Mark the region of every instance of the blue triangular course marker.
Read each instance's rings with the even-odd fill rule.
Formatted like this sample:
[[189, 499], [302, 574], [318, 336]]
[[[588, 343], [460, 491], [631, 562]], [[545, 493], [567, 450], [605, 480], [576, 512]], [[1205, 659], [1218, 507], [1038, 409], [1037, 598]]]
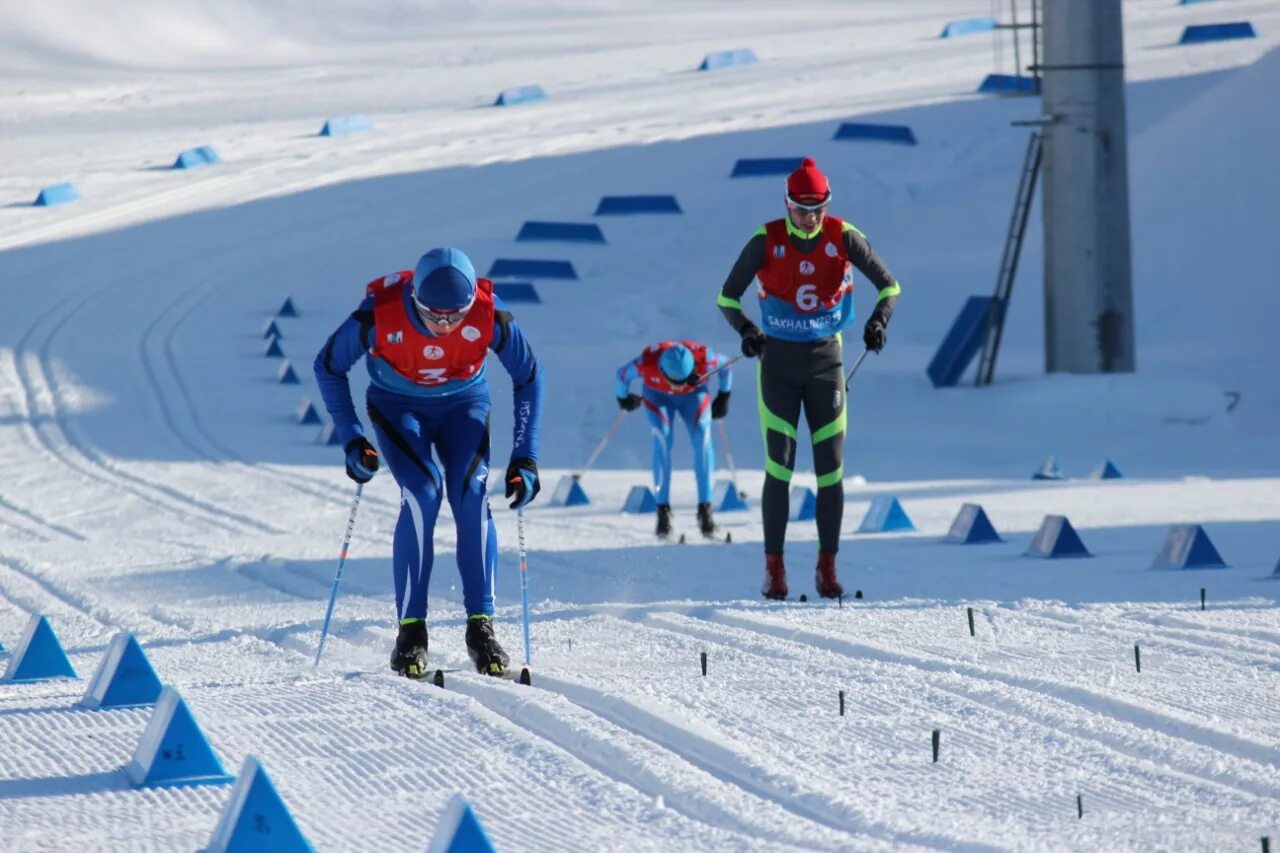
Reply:
[[1280, 579], [1280, 559], [1278, 559], [1274, 570], [1272, 574], [1272, 577]]
[[426, 853], [494, 853], [495, 849], [477, 816], [465, 799], [460, 795], [454, 794], [443, 812], [435, 834]]
[[283, 339], [283, 335], [281, 330], [276, 322], [276, 318], [274, 317], [268, 319], [263, 329], [262, 337], [265, 339], [274, 337]]
[[903, 531], [914, 531], [916, 528], [896, 497], [891, 495], [880, 495], [873, 500], [858, 529], [857, 533], [873, 533]]
[[76, 673], [47, 619], [43, 614], [32, 614], [17, 647], [13, 653], [5, 673], [0, 682], [23, 683], [59, 678], [78, 678]]
[[247, 755], [239, 772], [230, 800], [222, 813], [211, 840], [202, 853], [258, 853], [265, 850], [274, 853], [313, 853], [314, 848], [304, 836], [258, 759]]
[[275, 336], [270, 336], [264, 349], [264, 357], [284, 357], [284, 353], [279, 342], [279, 338]]
[[156, 702], [161, 692], [163, 685], [135, 637], [130, 632], [120, 632], [113, 636], [109, 646], [80, 703], [81, 707], [92, 710], [149, 706]]
[[1107, 458], [1100, 466], [1091, 473], [1091, 479], [1115, 479], [1124, 478], [1121, 472], [1111, 459]]
[[278, 381], [282, 384], [299, 384], [299, 379], [297, 374], [288, 360], [283, 360], [277, 374]]
[[44, 187], [40, 190], [33, 204], [37, 206], [50, 206], [77, 201], [82, 197], [71, 183], [63, 183]]
[[747, 502], [743, 500], [735, 482], [731, 480], [718, 480], [713, 487], [712, 503], [716, 510], [721, 512], [732, 511], [740, 511], [749, 509]]
[[318, 437], [318, 443], [324, 446], [339, 446], [341, 443], [339, 434], [334, 424], [330, 423], [324, 425]]
[[1048, 456], [1042, 465], [1032, 476], [1032, 480], [1060, 480], [1064, 479], [1056, 460], [1053, 456]]
[[567, 474], [562, 476], [558, 482], [550, 499], [550, 506], [568, 506], [590, 505], [590, 499], [580, 485], [579, 478]]
[[640, 514], [655, 513], [657, 503], [653, 492], [648, 486], [638, 485], [632, 487], [628, 493], [621, 511], [625, 513]]
[[277, 312], [277, 317], [298, 317], [298, 312], [294, 303], [291, 297], [286, 297], [281, 307]]
[[976, 503], [964, 503], [943, 540], [948, 543], [963, 544], [979, 544], [1003, 541], [994, 528], [983, 508]]
[[789, 493], [789, 520], [796, 521], [813, 520], [816, 516], [816, 496], [811, 488], [800, 486], [792, 486]]
[[1044, 558], [1062, 558], [1091, 557], [1091, 555], [1066, 517], [1059, 515], [1047, 515], [1025, 555]]
[[1151, 569], [1182, 569], [1227, 568], [1227, 565], [1203, 529], [1200, 524], [1172, 525]]
[[322, 419], [311, 401], [304, 399], [297, 410], [296, 417], [299, 424], [306, 425], [315, 424], [317, 425], [322, 423]]
[[135, 787], [151, 787], [230, 783], [234, 779], [226, 773], [184, 701], [172, 687], [165, 686], [162, 690], [153, 713], [131, 760], [123, 769]]

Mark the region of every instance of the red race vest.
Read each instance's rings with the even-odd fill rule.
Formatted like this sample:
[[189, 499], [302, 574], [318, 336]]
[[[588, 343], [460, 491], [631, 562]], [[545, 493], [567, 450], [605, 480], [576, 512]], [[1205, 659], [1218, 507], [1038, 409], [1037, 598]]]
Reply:
[[764, 266], [756, 273], [762, 287], [758, 294], [762, 300], [771, 296], [786, 302], [800, 314], [809, 314], [824, 309], [834, 308], [853, 287], [852, 267], [844, 246], [842, 220], [828, 215], [822, 227], [822, 237], [811, 252], [797, 252], [789, 238], [786, 220], [781, 219], [766, 223], [766, 254]]
[[493, 337], [494, 309], [491, 280], [477, 278], [477, 294], [472, 307], [461, 324], [444, 337], [434, 337], [420, 332], [405, 308], [404, 290], [412, 287], [413, 271], [405, 270], [379, 279], [367, 285], [366, 294], [374, 298], [374, 343], [370, 354], [386, 362], [400, 375], [419, 385], [436, 386], [451, 381], [469, 379], [480, 370]]
[[682, 345], [689, 349], [694, 357], [694, 376], [701, 376], [708, 372], [707, 349], [706, 345], [686, 340], [663, 342], [649, 346], [642, 353], [638, 370], [644, 387], [666, 394], [679, 395], [693, 393], [699, 389], [701, 385], [677, 385], [670, 382], [660, 370], [659, 360], [662, 353], [678, 344]]

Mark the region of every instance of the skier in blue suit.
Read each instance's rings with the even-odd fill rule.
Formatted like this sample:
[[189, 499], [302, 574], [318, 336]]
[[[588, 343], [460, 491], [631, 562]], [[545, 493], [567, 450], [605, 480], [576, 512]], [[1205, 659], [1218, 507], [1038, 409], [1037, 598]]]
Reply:
[[[714, 536], [716, 529], [711, 509], [714, 456], [710, 425], [713, 419], [723, 418], [727, 413], [732, 381], [731, 368], [725, 367], [728, 358], [702, 344], [687, 340], [661, 342], [646, 348], [638, 357], [619, 368], [616, 375], [616, 394], [620, 408], [629, 412], [644, 405], [653, 436], [653, 472], [657, 511], [656, 534], [663, 539], [671, 535], [670, 479], [674, 421], [677, 414], [685, 421], [693, 447], [698, 499], [697, 515], [701, 532], [706, 536]], [[718, 370], [719, 390], [713, 401], [710, 395], [708, 373]], [[643, 397], [630, 392], [630, 383], [638, 379], [643, 383]]]
[[492, 615], [498, 546], [487, 497], [490, 398], [484, 358], [492, 351], [512, 378], [515, 416], [513, 446], [504, 484], [512, 509], [526, 506], [540, 491], [537, 461], [544, 377], [523, 333], [486, 278], [478, 278], [468, 257], [456, 248], [438, 248], [425, 253], [414, 270], [400, 271], [371, 282], [360, 305], [330, 337], [313, 362], [318, 386], [345, 452], [348, 477], [359, 483], [368, 482], [378, 469], [380, 456], [365, 434], [354, 407], [347, 374], [366, 355], [370, 379], [366, 406], [381, 453], [401, 490], [401, 508], [392, 546], [399, 631], [391, 658], [391, 669], [407, 677], [424, 678], [427, 672], [427, 595], [433, 562], [433, 531], [442, 500], [447, 497], [456, 523], [457, 557], [467, 615], [466, 646], [479, 673], [503, 675], [510, 660], [493, 633]]

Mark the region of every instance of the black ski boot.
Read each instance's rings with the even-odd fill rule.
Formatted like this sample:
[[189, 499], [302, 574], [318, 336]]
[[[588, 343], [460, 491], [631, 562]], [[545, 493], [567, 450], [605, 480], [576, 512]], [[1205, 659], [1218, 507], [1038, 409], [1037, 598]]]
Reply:
[[669, 504], [656, 504], [657, 519], [655, 533], [660, 538], [668, 538], [672, 535], [671, 518], [671, 508]]
[[469, 618], [465, 638], [469, 656], [479, 673], [495, 676], [504, 676], [510, 658], [495, 638], [491, 615], [474, 615]]
[[390, 666], [392, 670], [403, 676], [419, 680], [427, 678], [428, 644], [428, 634], [424, 618], [401, 621], [395, 645], [390, 658]]
[[707, 502], [697, 504], [697, 515], [699, 527], [703, 536], [708, 537], [712, 537], [716, 535], [717, 529], [712, 515], [711, 504]]

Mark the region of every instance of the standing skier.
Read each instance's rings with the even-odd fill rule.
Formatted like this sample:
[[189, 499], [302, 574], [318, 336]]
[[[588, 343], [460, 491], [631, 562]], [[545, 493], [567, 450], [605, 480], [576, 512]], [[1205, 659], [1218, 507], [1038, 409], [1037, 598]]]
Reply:
[[[447, 497], [456, 523], [456, 554], [467, 614], [466, 647], [479, 673], [502, 675], [510, 659], [494, 636], [492, 620], [498, 545], [487, 498], [490, 398], [484, 357], [492, 350], [512, 378], [514, 394], [514, 439], [504, 487], [513, 509], [525, 506], [540, 492], [537, 459], [543, 381], [534, 354], [510, 312], [492, 292], [491, 281], [476, 276], [469, 258], [457, 248], [436, 248], [421, 257], [415, 269], [394, 273], [370, 283], [357, 310], [338, 327], [317, 356], [313, 367], [323, 400], [345, 450], [347, 475], [358, 483], [368, 482], [379, 468], [379, 455], [365, 435], [354, 407], [347, 374], [366, 354], [370, 380], [366, 404], [379, 446], [401, 491], [401, 507], [392, 545], [399, 633], [391, 656], [391, 668], [402, 675], [421, 679], [427, 673], [427, 594], [433, 563], [433, 532], [442, 497]], [[433, 460], [433, 447], [445, 472]]]
[[[867, 349], [878, 353], [886, 343], [885, 332], [901, 287], [855, 226], [826, 214], [831, 197], [828, 179], [807, 157], [786, 182], [787, 217], [764, 224], [750, 237], [725, 281], [716, 304], [742, 339], [742, 353], [759, 359], [759, 408], [766, 455], [766, 476], [762, 499], [766, 572], [762, 593], [768, 598], [783, 599], [788, 595], [783, 554], [789, 507], [789, 484], [792, 476], [798, 436], [797, 427], [802, 406], [811, 436], [817, 485], [816, 522], [820, 539], [815, 588], [825, 598], [842, 596], [835, 563], [843, 511], [843, 452], [846, 422], [841, 331], [854, 321], [853, 270], [861, 271], [878, 290], [878, 299], [862, 333]], [[740, 299], [756, 278], [763, 332], [745, 315]]]
[[[665, 538], [671, 535], [670, 481], [674, 421], [677, 414], [685, 421], [692, 441], [698, 500], [697, 511], [699, 527], [704, 536], [714, 536], [716, 529], [711, 509], [714, 457], [711, 436], [711, 420], [723, 418], [727, 413], [732, 381], [731, 368], [721, 368], [728, 360], [702, 344], [691, 341], [673, 342], [667, 341], [648, 346], [638, 357], [619, 368], [616, 375], [616, 394], [619, 406], [626, 411], [634, 410], [643, 404], [652, 430], [654, 487], [657, 503], [657, 536]], [[709, 396], [707, 373], [718, 370], [719, 390], [714, 399]], [[630, 392], [631, 381], [641, 379], [644, 397]]]

